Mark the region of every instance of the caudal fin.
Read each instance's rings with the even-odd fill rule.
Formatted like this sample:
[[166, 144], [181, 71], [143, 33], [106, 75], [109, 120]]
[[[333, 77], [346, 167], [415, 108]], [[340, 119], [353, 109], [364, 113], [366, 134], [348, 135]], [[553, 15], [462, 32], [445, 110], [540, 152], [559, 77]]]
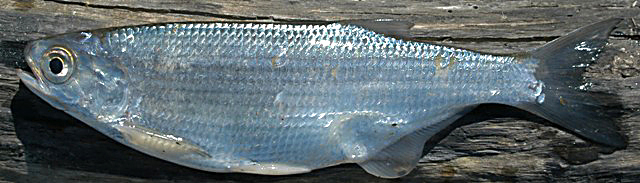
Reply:
[[605, 105], [610, 104], [617, 99], [614, 95], [594, 92], [589, 91], [590, 83], [584, 80], [583, 74], [588, 66], [597, 60], [598, 55], [606, 44], [611, 31], [623, 19], [609, 19], [577, 29], [569, 34], [546, 44], [542, 47], [530, 52], [531, 57], [540, 61], [534, 77], [544, 83], [543, 91], [545, 99], [541, 102], [520, 104], [519, 106], [580, 135], [595, 142], [619, 148], [626, 147], [626, 140], [619, 132], [611, 116], [605, 114]]

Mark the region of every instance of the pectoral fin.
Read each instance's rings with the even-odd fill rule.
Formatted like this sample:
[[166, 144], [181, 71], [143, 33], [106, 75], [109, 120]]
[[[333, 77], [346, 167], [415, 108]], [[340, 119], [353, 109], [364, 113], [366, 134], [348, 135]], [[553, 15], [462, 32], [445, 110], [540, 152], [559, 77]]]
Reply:
[[151, 154], [156, 155], [160, 157], [172, 159], [182, 159], [193, 158], [193, 156], [204, 158], [212, 158], [205, 150], [198, 146], [181, 137], [177, 137], [172, 135], [164, 134], [143, 127], [125, 125], [115, 127], [123, 136], [124, 140], [139, 150]]

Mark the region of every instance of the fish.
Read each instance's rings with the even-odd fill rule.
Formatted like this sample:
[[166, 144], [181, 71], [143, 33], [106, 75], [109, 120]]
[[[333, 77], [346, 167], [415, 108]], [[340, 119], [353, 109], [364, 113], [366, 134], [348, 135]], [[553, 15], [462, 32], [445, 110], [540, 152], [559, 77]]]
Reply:
[[25, 48], [25, 59], [31, 70], [18, 70], [19, 79], [29, 90], [55, 108], [63, 111], [118, 142], [149, 155], [184, 166], [211, 172], [234, 172], [271, 175], [297, 174], [345, 163], [355, 163], [372, 175], [383, 178], [397, 178], [409, 174], [416, 166], [422, 155], [426, 141], [480, 104], [491, 103], [511, 106], [527, 111], [592, 142], [618, 148], [626, 147], [626, 139], [619, 131], [614, 119], [602, 112], [612, 95], [590, 91], [591, 83], [582, 76], [589, 65], [596, 62], [607, 43], [610, 33], [622, 19], [613, 18], [585, 26], [530, 51], [511, 54], [492, 54], [413, 40], [406, 35], [412, 23], [392, 20], [365, 20], [302, 24], [212, 22], [204, 23], [167, 23], [100, 29], [62, 34], [31, 41]]

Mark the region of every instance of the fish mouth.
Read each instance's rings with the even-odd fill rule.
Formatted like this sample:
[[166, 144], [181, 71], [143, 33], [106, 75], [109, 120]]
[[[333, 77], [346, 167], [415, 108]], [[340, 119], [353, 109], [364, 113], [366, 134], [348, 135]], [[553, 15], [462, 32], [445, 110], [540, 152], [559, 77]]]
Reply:
[[51, 94], [51, 90], [47, 86], [44, 81], [41, 72], [36, 64], [33, 59], [29, 56], [32, 46], [30, 43], [26, 48], [25, 55], [27, 55], [25, 59], [28, 65], [31, 69], [31, 72], [20, 69], [17, 69], [17, 75], [20, 79], [23, 84], [31, 91], [38, 96], [46, 101], [54, 107], [62, 110], [62, 106], [59, 101], [54, 100]]
[[41, 93], [50, 93], [43, 80], [42, 74], [38, 66], [32, 57], [34, 50], [34, 42], [30, 42], [32, 43], [27, 44], [24, 50], [25, 56], [25, 60], [31, 71], [32, 72], [28, 72], [24, 70], [20, 69], [17, 70], [17, 74], [22, 82], [28, 87], [31, 91]]
[[46, 92], [47, 90], [44, 84], [40, 78], [36, 76], [31, 72], [26, 71], [19, 69], [18, 68], [17, 73], [17, 74], [21, 81], [23, 83], [31, 90], [35, 92], [47, 93]]
[[48, 90], [43, 80], [41, 72], [39, 68], [36, 64], [34, 60], [32, 59], [31, 54], [33, 46], [33, 44], [28, 44], [25, 48], [25, 56], [26, 54], [25, 60], [27, 64], [31, 70], [31, 72], [30, 72], [20, 69], [17, 70], [17, 74], [22, 82], [31, 90], [35, 92], [41, 92], [48, 93]]
[[64, 109], [59, 101], [55, 100], [51, 94], [50, 90], [48, 88], [41, 79], [41, 78], [34, 74], [30, 72], [19, 69], [18, 68], [17, 73], [17, 74], [23, 84], [31, 91], [39, 97], [44, 100], [52, 106], [57, 109], [62, 110]]

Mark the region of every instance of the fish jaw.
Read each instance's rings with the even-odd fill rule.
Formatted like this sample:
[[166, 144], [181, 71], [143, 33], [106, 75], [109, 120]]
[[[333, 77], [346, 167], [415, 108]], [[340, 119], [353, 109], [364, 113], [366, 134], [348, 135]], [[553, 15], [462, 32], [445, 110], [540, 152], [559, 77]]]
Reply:
[[62, 110], [64, 109], [63, 104], [58, 101], [54, 99], [53, 98], [49, 89], [45, 86], [44, 82], [42, 82], [41, 78], [33, 75], [25, 71], [18, 69], [17, 74], [20, 79], [22, 83], [24, 83], [27, 88], [52, 106], [57, 109]]
[[60, 102], [54, 99], [51, 91], [43, 79], [42, 71], [41, 71], [39, 66], [31, 55], [34, 52], [36, 52], [36, 42], [30, 42], [25, 48], [25, 55], [26, 55], [25, 59], [28, 65], [32, 72], [25, 71], [20, 69], [17, 70], [17, 74], [21, 81], [31, 91], [54, 107], [60, 110], [64, 109]]
[[50, 93], [49, 89], [45, 85], [44, 81], [42, 80], [43, 76], [40, 68], [31, 55], [34, 51], [34, 47], [35, 43], [32, 42], [25, 47], [25, 55], [26, 55], [25, 59], [30, 69], [32, 74], [29, 73], [18, 68], [18, 75], [21, 80], [31, 91], [35, 92], [46, 93]]

